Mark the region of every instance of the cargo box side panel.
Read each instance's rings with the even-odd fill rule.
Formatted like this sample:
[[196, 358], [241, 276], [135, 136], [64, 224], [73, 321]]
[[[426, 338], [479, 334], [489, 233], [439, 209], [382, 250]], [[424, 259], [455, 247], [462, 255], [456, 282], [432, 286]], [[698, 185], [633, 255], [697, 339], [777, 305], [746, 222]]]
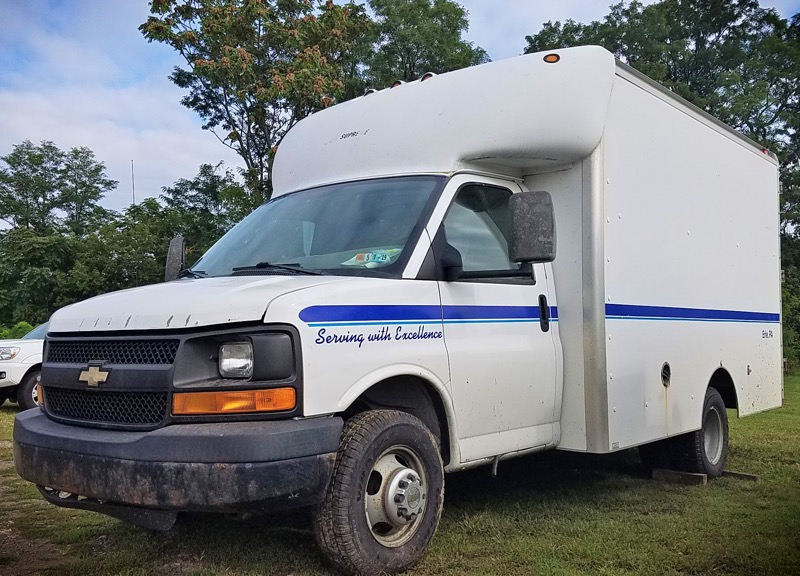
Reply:
[[[604, 135], [606, 332], [610, 450], [698, 429], [705, 390], [716, 369], [724, 368], [735, 383], [741, 415], [780, 406], [782, 389], [778, 225], [777, 168], [772, 158], [703, 118], [697, 112], [633, 78], [622, 76], [615, 81]], [[667, 382], [661, 371], [668, 362], [671, 374]]]

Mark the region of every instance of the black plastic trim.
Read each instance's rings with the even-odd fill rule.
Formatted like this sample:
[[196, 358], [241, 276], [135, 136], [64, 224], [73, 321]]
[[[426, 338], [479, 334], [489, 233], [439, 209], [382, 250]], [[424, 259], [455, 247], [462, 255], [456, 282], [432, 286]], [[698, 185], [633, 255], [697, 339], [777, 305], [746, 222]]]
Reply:
[[[142, 425], [107, 423], [70, 419], [47, 412], [54, 421], [82, 426], [118, 430], [151, 430], [174, 423], [233, 422], [276, 420], [301, 416], [303, 403], [302, 352], [299, 333], [294, 326], [282, 324], [254, 324], [251, 323], [189, 331], [155, 331], [144, 333], [67, 333], [49, 334], [45, 346], [52, 340], [104, 340], [180, 339], [174, 365], [124, 365], [102, 364], [103, 371], [108, 371], [107, 380], [96, 387], [99, 394], [104, 390], [129, 391], [165, 391], [168, 395], [168, 409], [163, 421], [155, 425]], [[219, 391], [273, 388], [294, 387], [296, 392], [297, 406], [290, 411], [225, 415], [176, 416], [171, 414], [172, 396], [175, 392], [212, 390]], [[275, 363], [279, 370], [257, 368], [250, 379], [221, 378], [218, 369], [218, 350], [221, 342], [247, 340], [254, 342], [254, 353], [256, 362]], [[42, 365], [42, 376], [45, 387], [52, 387], [85, 390], [91, 389], [84, 383], [79, 381], [80, 373], [88, 367], [84, 364], [57, 364], [46, 362]], [[280, 350], [274, 351], [264, 349], [276, 335]], [[45, 392], [45, 407], [47, 407], [47, 396]]]

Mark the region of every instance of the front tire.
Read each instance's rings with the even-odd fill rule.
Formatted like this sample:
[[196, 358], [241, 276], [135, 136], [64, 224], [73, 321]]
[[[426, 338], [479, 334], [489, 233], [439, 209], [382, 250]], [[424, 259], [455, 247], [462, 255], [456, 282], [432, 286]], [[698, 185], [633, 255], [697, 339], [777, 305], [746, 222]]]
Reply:
[[35, 370], [28, 373], [18, 387], [16, 395], [17, 401], [21, 409], [25, 410], [39, 406], [38, 392], [36, 386], [39, 382], [40, 374], [40, 370]]
[[724, 470], [728, 453], [728, 424], [726, 408], [722, 397], [715, 388], [709, 387], [706, 392], [703, 407], [702, 426], [700, 430], [675, 438], [674, 451], [674, 456], [678, 469], [689, 472], [706, 474], [711, 478], [719, 477]]
[[317, 542], [328, 559], [338, 568], [348, 574], [368, 575], [400, 572], [408, 569], [419, 561], [428, 547], [437, 528], [443, 504], [444, 486], [443, 467], [437, 440], [421, 421], [408, 413], [389, 410], [372, 410], [354, 416], [345, 425], [332, 478], [324, 500], [315, 510], [314, 519]]

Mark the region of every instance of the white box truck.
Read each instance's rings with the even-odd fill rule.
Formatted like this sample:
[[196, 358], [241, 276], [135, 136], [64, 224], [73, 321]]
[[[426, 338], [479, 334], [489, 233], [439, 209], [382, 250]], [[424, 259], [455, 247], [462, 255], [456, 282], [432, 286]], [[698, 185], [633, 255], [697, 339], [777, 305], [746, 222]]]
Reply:
[[237, 225], [176, 281], [100, 296], [56, 311], [50, 322], [42, 374], [44, 407], [17, 415], [14, 432], [15, 468], [54, 504], [94, 510], [157, 529], [170, 527], [178, 511], [266, 511], [313, 504], [318, 544], [344, 573], [402, 572], [422, 556], [436, 529], [444, 497], [444, 474], [550, 448], [603, 454], [638, 446], [647, 459], [661, 458], [670, 467], [718, 476], [724, 468], [728, 445], [727, 408], [743, 416], [781, 405], [782, 399], [777, 160], [772, 154], [625, 65], [600, 47], [581, 47], [508, 59], [381, 90], [312, 115], [290, 130], [276, 155], [273, 198]]

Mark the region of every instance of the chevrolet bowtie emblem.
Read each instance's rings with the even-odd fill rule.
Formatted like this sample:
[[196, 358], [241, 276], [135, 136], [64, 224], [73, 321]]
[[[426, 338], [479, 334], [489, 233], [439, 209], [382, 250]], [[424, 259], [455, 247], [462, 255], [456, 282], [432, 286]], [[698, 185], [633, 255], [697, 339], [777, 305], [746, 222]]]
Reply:
[[107, 371], [102, 371], [100, 367], [96, 366], [90, 366], [88, 369], [81, 372], [79, 378], [79, 382], [86, 382], [87, 386], [92, 387], [97, 387], [101, 383], [106, 382], [109, 372]]

